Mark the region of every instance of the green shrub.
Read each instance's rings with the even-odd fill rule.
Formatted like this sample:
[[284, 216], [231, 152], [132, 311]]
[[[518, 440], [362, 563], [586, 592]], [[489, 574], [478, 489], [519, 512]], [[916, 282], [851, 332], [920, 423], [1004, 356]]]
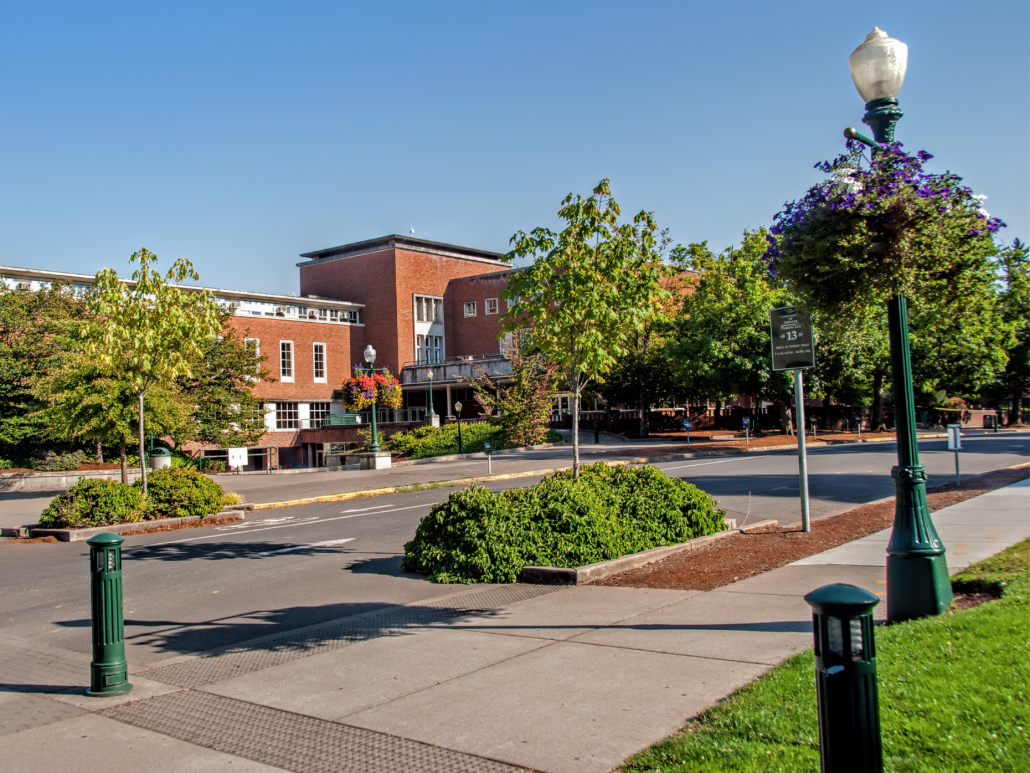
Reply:
[[[165, 468], [148, 474], [147, 506], [152, 517], [174, 517], [203, 516], [219, 512], [221, 508], [222, 488], [201, 473], [187, 468]], [[132, 485], [138, 489], [142, 488], [142, 481], [138, 480]]]
[[560, 472], [529, 488], [508, 490], [497, 493], [476, 485], [451, 494], [448, 500], [435, 506], [419, 525], [414, 539], [406, 544], [402, 569], [429, 573], [431, 580], [439, 582], [516, 582], [523, 567], [529, 565], [571, 568], [664, 545], [675, 544], [724, 530], [723, 511], [715, 509], [716, 500], [693, 485], [665, 475], [655, 467], [611, 467], [601, 463], [583, 467], [577, 480], [569, 470]]
[[225, 472], [227, 468], [226, 461], [214, 459], [205, 459], [203, 463], [203, 471], [208, 473], [221, 472]]
[[0, 469], [9, 469], [14, 467], [15, 465], [13, 461], [0, 458]]
[[44, 456], [34, 458], [32, 462], [33, 469], [41, 471], [61, 471], [76, 470], [81, 464], [91, 461], [91, 457], [79, 449], [75, 451], [60, 453], [52, 451], [46, 452]]
[[223, 492], [221, 503], [222, 507], [242, 504], [244, 501], [243, 496], [236, 492]]
[[[456, 422], [438, 428], [426, 426], [404, 433], [397, 433], [382, 445], [387, 450], [400, 452], [409, 458], [416, 459], [459, 453], [458, 444], [458, 427]], [[493, 440], [494, 451], [509, 447], [502, 427], [486, 423], [462, 424], [461, 432], [462, 442], [462, 453], [476, 453], [484, 451], [484, 442], [488, 437]], [[551, 443], [562, 441], [561, 435], [551, 429], [543, 442]]]
[[40, 516], [40, 523], [46, 528], [81, 528], [139, 521], [147, 517], [145, 501], [139, 489], [111, 480], [99, 478], [83, 478], [64, 493], [55, 498]]

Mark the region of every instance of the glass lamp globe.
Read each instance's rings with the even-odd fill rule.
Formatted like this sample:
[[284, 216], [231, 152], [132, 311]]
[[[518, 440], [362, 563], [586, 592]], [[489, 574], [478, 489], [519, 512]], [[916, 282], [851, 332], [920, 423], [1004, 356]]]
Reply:
[[855, 86], [866, 103], [881, 99], [896, 99], [902, 85], [907, 67], [908, 48], [906, 44], [891, 37], [875, 26], [862, 44], [857, 47], [849, 57], [849, 67]]
[[427, 376], [430, 381], [434, 379], [434, 374], [432, 370], [431, 369], [427, 371]]
[[367, 363], [371, 365], [374, 364], [376, 357], [376, 350], [369, 344], [364, 351], [364, 357]]

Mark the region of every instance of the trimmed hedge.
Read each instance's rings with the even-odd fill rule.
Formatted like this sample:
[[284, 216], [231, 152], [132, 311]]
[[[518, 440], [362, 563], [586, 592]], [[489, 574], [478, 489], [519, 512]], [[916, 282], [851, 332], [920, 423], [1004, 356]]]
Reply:
[[71, 452], [63, 453], [48, 451], [44, 456], [33, 459], [32, 464], [33, 469], [41, 471], [64, 471], [75, 470], [82, 464], [91, 461], [91, 457], [79, 449]]
[[524, 565], [572, 568], [665, 545], [675, 544], [723, 530], [725, 511], [716, 509], [716, 500], [693, 485], [665, 475], [655, 467], [611, 467], [601, 463], [582, 467], [579, 479], [573, 477], [571, 470], [560, 472], [527, 489], [513, 489], [496, 493], [477, 485], [452, 493], [446, 501], [434, 506], [418, 526], [414, 540], [406, 544], [402, 570], [427, 573], [434, 582], [516, 582]]
[[55, 498], [40, 516], [40, 524], [46, 528], [83, 528], [139, 521], [149, 517], [142, 491], [113, 480], [97, 478], [83, 478], [64, 493]]
[[[386, 450], [397, 451], [412, 459], [417, 459], [458, 453], [458, 426], [456, 422], [438, 427], [425, 426], [411, 431], [394, 434], [383, 446]], [[496, 425], [484, 423], [462, 424], [461, 432], [462, 440], [462, 453], [478, 453], [484, 451], [484, 441], [490, 437], [493, 441], [495, 451], [509, 446], [503, 429]], [[560, 442], [562, 438], [560, 434], [550, 429], [543, 442], [550, 443]]]
[[[172, 517], [203, 516], [221, 511], [222, 488], [203, 474], [190, 468], [179, 468], [166, 468], [148, 473], [148, 481], [147, 504], [153, 518]], [[142, 480], [137, 480], [132, 486], [138, 489], [142, 489]]]

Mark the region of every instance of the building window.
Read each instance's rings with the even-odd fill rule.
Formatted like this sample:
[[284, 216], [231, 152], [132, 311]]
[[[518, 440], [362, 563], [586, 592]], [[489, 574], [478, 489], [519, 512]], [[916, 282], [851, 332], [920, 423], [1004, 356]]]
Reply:
[[416, 363], [421, 364], [426, 361], [425, 348], [425, 342], [426, 336], [422, 335], [416, 335]]
[[433, 322], [441, 322], [443, 318], [442, 311], [442, 299], [433, 299]]
[[281, 402], [275, 404], [276, 430], [294, 429], [299, 429], [299, 414], [298, 403], [294, 402]]
[[490, 298], [485, 300], [485, 315], [491, 315], [498, 313], [498, 298]]
[[475, 317], [477, 314], [476, 305], [475, 301], [464, 302], [464, 317]]
[[431, 361], [435, 363], [443, 362], [443, 336], [432, 336], [433, 344], [433, 348]]
[[331, 403], [327, 402], [314, 402], [309, 405], [310, 428], [318, 428], [328, 423], [330, 413]]
[[507, 299], [506, 302], [507, 308], [510, 309], [518, 303], [520, 299], [519, 296], [515, 296]]
[[287, 383], [294, 381], [293, 362], [293, 341], [280, 341], [280, 380]]
[[326, 345], [323, 343], [313, 343], [313, 371], [315, 383], [326, 383]]

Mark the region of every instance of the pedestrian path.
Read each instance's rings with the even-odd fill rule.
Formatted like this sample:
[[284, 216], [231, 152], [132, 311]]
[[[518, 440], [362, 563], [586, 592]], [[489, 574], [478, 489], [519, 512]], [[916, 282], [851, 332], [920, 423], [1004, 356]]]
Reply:
[[[689, 719], [811, 643], [811, 613], [803, 594], [830, 582], [850, 582], [885, 596], [885, 538], [881, 533], [710, 592], [602, 587], [474, 586], [414, 605], [393, 607], [292, 632], [198, 658], [181, 658], [131, 675], [135, 688], [128, 696], [90, 700], [69, 687], [69, 672], [81, 668], [80, 686], [88, 676], [81, 654], [32, 653], [31, 644], [0, 642], [0, 671], [32, 674], [0, 685], [0, 757], [10, 769], [25, 772], [223, 770], [312, 772], [407, 770], [506, 773], [529, 769], [551, 773], [606, 773], [632, 754], [679, 729]], [[1030, 536], [1030, 483], [1023, 482], [934, 513], [953, 571]], [[57, 659], [53, 677], [46, 669]]]

